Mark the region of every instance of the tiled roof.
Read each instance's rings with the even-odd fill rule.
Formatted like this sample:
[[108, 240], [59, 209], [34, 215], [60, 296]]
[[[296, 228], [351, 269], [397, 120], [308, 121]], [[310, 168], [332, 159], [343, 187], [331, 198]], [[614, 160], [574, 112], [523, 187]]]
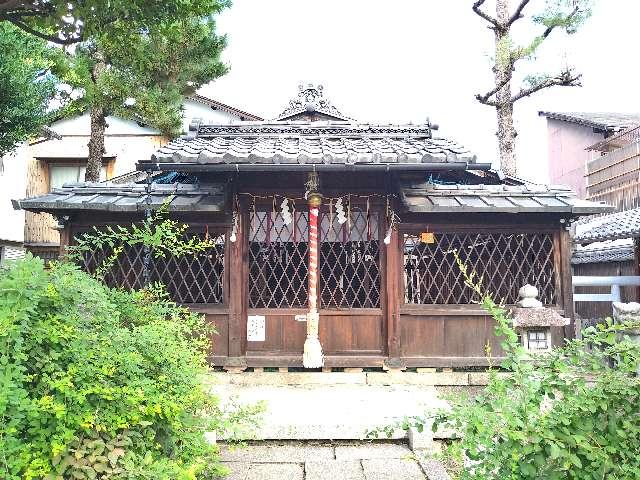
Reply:
[[169, 201], [169, 211], [197, 211], [216, 212], [224, 210], [224, 190], [222, 185], [199, 185], [178, 183], [170, 184], [151, 184], [150, 196], [146, 192], [147, 185], [133, 183], [123, 184], [82, 182], [66, 184], [61, 188], [57, 188], [48, 194], [21, 200], [13, 200], [14, 208], [38, 212], [54, 212], [80, 210], [96, 210], [118, 212], [128, 212], [143, 211], [148, 208], [158, 209], [165, 201]]
[[187, 97], [194, 101], [208, 106], [214, 109], [223, 111], [236, 116], [243, 120], [256, 121], [260, 121], [264, 119], [258, 116], [228, 105], [203, 95], [199, 94], [194, 94]]
[[634, 247], [631, 242], [620, 245], [611, 244], [611, 242], [599, 242], [596, 244], [592, 244], [587, 247], [574, 251], [572, 257], [572, 264], [604, 263], [615, 262], [622, 262], [633, 261], [634, 257]]
[[593, 113], [585, 112], [552, 112], [540, 111], [539, 115], [552, 119], [564, 121], [611, 132], [615, 132], [640, 124], [640, 113], [633, 114], [606, 112], [597, 112]]
[[593, 220], [593, 226], [589, 228], [589, 224], [582, 224], [580, 233], [576, 234], [575, 239], [576, 243], [588, 243], [605, 240], [611, 240], [634, 237], [640, 237], [640, 207], [634, 209], [620, 212], [597, 218]]
[[441, 185], [424, 182], [419, 183], [404, 181], [401, 185], [400, 190], [402, 202], [410, 212], [475, 212], [484, 211], [489, 213], [498, 212], [512, 213], [525, 212], [553, 212], [580, 215], [599, 213], [610, 211], [611, 207], [604, 204], [578, 199], [568, 187], [539, 185], [529, 183], [522, 185]]
[[164, 146], [153, 155], [152, 160], [158, 162], [207, 164], [234, 164], [251, 163], [274, 164], [316, 164], [329, 163], [342, 164], [458, 162], [474, 162], [476, 157], [458, 143], [442, 138], [433, 138], [431, 127], [427, 125], [374, 125], [345, 122], [308, 122], [280, 121], [276, 122], [241, 122], [233, 124], [197, 126], [197, 133], [189, 137], [180, 138]]

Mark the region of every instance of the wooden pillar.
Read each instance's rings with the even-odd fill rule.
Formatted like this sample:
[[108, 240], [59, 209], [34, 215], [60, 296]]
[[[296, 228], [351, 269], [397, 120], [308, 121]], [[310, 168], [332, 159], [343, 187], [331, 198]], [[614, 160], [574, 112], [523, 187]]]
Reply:
[[228, 343], [228, 366], [243, 368], [247, 366], [244, 357], [246, 346], [246, 300], [248, 268], [248, 216], [243, 204], [237, 215], [237, 225], [235, 242], [230, 241], [231, 231], [227, 231], [227, 241], [229, 245], [227, 266], [229, 273]]
[[572, 249], [572, 239], [568, 230], [562, 228], [559, 233], [560, 243], [561, 263], [560, 267], [561, 289], [561, 293], [563, 301], [562, 305], [564, 310], [565, 317], [570, 318], [570, 324], [565, 329], [565, 337], [570, 338], [575, 338], [579, 333], [576, 329], [576, 323], [573, 298], [572, 273], [571, 263]]
[[72, 240], [71, 226], [71, 222], [67, 221], [64, 226], [60, 234], [59, 257], [61, 258], [66, 255], [66, 247], [70, 245]]
[[386, 362], [387, 367], [392, 368], [400, 368], [404, 367], [401, 357], [402, 352], [401, 345], [400, 316], [400, 308], [402, 287], [401, 284], [402, 275], [401, 264], [401, 251], [403, 242], [397, 228], [391, 231], [390, 242], [386, 247], [386, 263], [385, 267], [386, 271], [386, 299], [387, 345], [388, 359]]

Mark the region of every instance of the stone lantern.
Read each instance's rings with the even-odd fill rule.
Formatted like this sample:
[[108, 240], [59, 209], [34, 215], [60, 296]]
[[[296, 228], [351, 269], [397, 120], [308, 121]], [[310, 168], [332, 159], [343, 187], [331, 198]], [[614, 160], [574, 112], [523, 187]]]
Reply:
[[551, 327], [563, 327], [569, 324], [570, 320], [561, 316], [556, 310], [544, 307], [542, 303], [537, 299], [538, 295], [537, 288], [529, 284], [520, 287], [519, 294], [520, 299], [512, 310], [513, 325], [520, 337], [523, 345], [525, 349], [533, 353], [547, 352], [551, 350], [553, 344], [552, 331]]

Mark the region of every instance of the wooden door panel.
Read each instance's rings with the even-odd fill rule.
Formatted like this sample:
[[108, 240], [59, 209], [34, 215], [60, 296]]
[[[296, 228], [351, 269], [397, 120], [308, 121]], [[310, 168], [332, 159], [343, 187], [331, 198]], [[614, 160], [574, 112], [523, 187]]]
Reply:
[[491, 355], [495, 357], [501, 356], [502, 352], [499, 340], [494, 333], [495, 322], [487, 315], [402, 315], [401, 321], [402, 349], [404, 357], [485, 357], [487, 343], [491, 349]]

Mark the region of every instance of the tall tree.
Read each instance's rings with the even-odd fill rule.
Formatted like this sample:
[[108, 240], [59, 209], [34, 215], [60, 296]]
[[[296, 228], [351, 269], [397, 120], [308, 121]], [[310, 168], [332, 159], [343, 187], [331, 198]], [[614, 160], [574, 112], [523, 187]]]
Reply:
[[142, 27], [173, 19], [178, 19], [193, 15], [206, 15], [215, 11], [219, 4], [219, 0], [164, 0], [0, 0], [0, 21], [7, 21], [33, 35], [54, 43], [65, 45], [77, 43], [92, 37], [104, 31], [111, 24], [117, 21], [122, 21]]
[[[85, 181], [98, 181], [104, 153], [104, 136], [107, 126], [107, 117], [112, 114], [137, 121], [159, 129], [165, 136], [173, 136], [181, 132], [181, 106], [184, 95], [192, 93], [199, 87], [225, 73], [227, 68], [220, 60], [220, 54], [225, 45], [225, 38], [217, 35], [215, 31], [215, 23], [212, 16], [193, 15], [174, 20], [162, 21], [143, 30], [127, 22], [116, 21], [97, 35], [79, 44], [69, 60], [77, 74], [72, 86], [85, 92], [84, 96], [76, 102], [90, 112], [91, 132]], [[219, 3], [216, 12], [227, 4]]]
[[56, 86], [57, 80], [53, 71], [59, 58], [58, 53], [47, 46], [46, 42], [24, 33], [12, 25], [0, 22], [0, 93], [0, 157], [14, 149], [19, 143], [40, 132], [42, 128], [51, 119], [47, 107], [56, 96]]
[[530, 20], [540, 28], [540, 33], [524, 45], [518, 45], [513, 41], [512, 32], [517, 22], [525, 18], [525, 11], [532, 0], [517, 0], [515, 8], [511, 9], [510, 0], [495, 0], [496, 8], [495, 17], [483, 9], [486, 0], [475, 0], [472, 7], [473, 11], [485, 21], [494, 33], [495, 39], [495, 56], [492, 68], [494, 75], [494, 87], [484, 94], [476, 94], [476, 99], [481, 103], [495, 108], [497, 116], [497, 133], [501, 168], [508, 175], [517, 175], [516, 142], [517, 133], [514, 127], [513, 116], [514, 104], [520, 100], [542, 90], [555, 86], [581, 86], [581, 75], [568, 67], [555, 74], [532, 75], [525, 78], [523, 84], [517, 92], [512, 92], [512, 82], [516, 67], [521, 60], [532, 59], [541, 46], [555, 30], [563, 30], [568, 34], [575, 33], [591, 14], [591, 0], [544, 0], [544, 10], [530, 16]]

